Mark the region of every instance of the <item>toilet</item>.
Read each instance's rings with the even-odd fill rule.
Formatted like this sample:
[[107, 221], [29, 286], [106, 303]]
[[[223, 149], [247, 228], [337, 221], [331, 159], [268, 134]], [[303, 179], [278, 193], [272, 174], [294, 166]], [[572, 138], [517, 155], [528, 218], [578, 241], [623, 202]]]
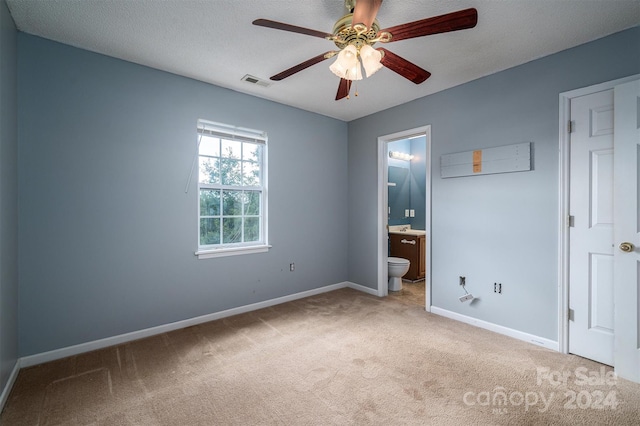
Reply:
[[410, 265], [410, 261], [406, 259], [402, 258], [394, 257], [388, 257], [388, 274], [389, 278], [388, 285], [388, 291], [400, 291], [402, 288], [402, 277], [408, 272]]

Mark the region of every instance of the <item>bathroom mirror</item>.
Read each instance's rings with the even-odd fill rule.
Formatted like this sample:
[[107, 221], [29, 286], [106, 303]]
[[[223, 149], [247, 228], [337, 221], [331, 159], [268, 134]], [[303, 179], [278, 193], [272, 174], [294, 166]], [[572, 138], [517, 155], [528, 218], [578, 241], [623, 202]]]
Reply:
[[389, 184], [388, 189], [389, 222], [390, 225], [401, 224], [405, 222], [395, 223], [395, 221], [403, 221], [405, 218], [405, 210], [410, 208], [410, 188], [409, 169], [395, 166], [389, 166], [388, 171], [388, 180]]
[[[425, 229], [425, 208], [427, 192], [426, 179], [427, 165], [425, 161], [426, 143], [426, 136], [418, 137], [389, 142], [387, 146], [388, 165], [388, 225], [410, 225], [414, 229]], [[399, 159], [388, 155], [391, 150], [403, 154], [412, 155], [411, 160]], [[413, 212], [413, 217], [404, 215], [406, 210]]]

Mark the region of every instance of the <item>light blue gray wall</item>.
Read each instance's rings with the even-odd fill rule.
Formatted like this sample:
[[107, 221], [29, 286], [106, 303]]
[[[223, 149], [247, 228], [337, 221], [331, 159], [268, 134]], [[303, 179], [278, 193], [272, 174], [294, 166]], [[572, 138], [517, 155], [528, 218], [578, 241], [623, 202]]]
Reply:
[[[24, 356], [177, 321], [342, 282], [347, 279], [347, 123], [21, 33], [18, 37], [19, 113], [20, 252], [20, 354]], [[269, 241], [274, 247], [267, 253], [202, 260], [196, 260], [197, 230], [196, 181], [184, 193], [196, 143], [196, 122], [199, 118], [266, 131], [269, 138]], [[296, 272], [288, 272], [291, 261], [296, 263]]]
[[[373, 288], [377, 286], [376, 226], [377, 192], [377, 137], [431, 124], [432, 146], [432, 302], [434, 306], [553, 340], [557, 340], [558, 186], [558, 117], [559, 93], [634, 74], [640, 73], [640, 26], [632, 29], [474, 81], [349, 123], [349, 281]], [[450, 153], [528, 141], [533, 143], [533, 170], [528, 172], [441, 179], [439, 164], [441, 155]], [[457, 299], [462, 293], [457, 281], [460, 275], [466, 276], [467, 289], [481, 299], [473, 304], [461, 304]], [[493, 282], [503, 283], [503, 295], [493, 294]]]
[[16, 29], [4, 0], [0, 0], [0, 393], [5, 387], [18, 358], [18, 187], [17, 158], [18, 143], [17, 128], [17, 75], [16, 64], [17, 58]]

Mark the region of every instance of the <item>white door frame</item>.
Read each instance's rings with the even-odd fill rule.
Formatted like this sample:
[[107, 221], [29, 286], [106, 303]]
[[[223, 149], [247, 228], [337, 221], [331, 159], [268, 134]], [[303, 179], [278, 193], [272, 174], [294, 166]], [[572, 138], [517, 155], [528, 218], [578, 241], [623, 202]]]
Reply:
[[559, 213], [558, 220], [559, 232], [558, 251], [559, 255], [558, 274], [558, 347], [561, 353], [569, 353], [569, 232], [568, 220], [569, 212], [569, 183], [570, 137], [568, 125], [571, 115], [570, 106], [572, 98], [578, 97], [612, 89], [617, 85], [639, 79], [640, 74], [631, 76], [586, 87], [566, 92], [560, 93], [559, 100]]
[[425, 288], [425, 309], [430, 313], [431, 305], [431, 247], [432, 243], [431, 232], [431, 125], [420, 127], [378, 137], [378, 192], [377, 223], [378, 229], [377, 233], [378, 247], [378, 283], [377, 296], [383, 297], [388, 295], [388, 235], [387, 231], [388, 219], [387, 209], [388, 203], [388, 172], [387, 143], [420, 135], [424, 135], [426, 139], [426, 150], [425, 154], [426, 174], [425, 191], [426, 189], [425, 206], [426, 256], [425, 263], [426, 267]]

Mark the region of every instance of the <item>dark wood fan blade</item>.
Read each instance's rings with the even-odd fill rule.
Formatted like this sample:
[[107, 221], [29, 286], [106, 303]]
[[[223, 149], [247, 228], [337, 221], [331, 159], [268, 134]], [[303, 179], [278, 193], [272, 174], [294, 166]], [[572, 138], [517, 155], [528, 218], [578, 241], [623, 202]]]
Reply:
[[352, 81], [342, 78], [340, 81], [338, 89], [336, 96], [336, 101], [344, 98], [349, 96], [349, 93]]
[[430, 77], [431, 73], [423, 69], [401, 57], [383, 48], [378, 48], [379, 51], [383, 52], [383, 56], [381, 60], [382, 65], [404, 77], [416, 84], [420, 84]]
[[315, 30], [297, 26], [278, 22], [265, 19], [258, 19], [254, 21], [253, 20], [253, 24], [259, 26], [276, 29], [297, 33], [308, 35], [316, 37], [323, 38], [332, 37], [332, 34]]
[[388, 28], [380, 31], [391, 33], [392, 37], [390, 41], [391, 42], [429, 35], [471, 28], [475, 27], [477, 23], [477, 11], [474, 7], [464, 10], [408, 23]]
[[309, 67], [325, 60], [329, 57], [327, 56], [332, 53], [332, 51], [328, 51], [292, 67], [273, 76], [269, 78], [275, 81], [279, 81]]
[[356, 2], [352, 20], [352, 26], [356, 24], [364, 24], [367, 28], [371, 28], [371, 26], [376, 17], [378, 11], [383, 0], [357, 0]]

